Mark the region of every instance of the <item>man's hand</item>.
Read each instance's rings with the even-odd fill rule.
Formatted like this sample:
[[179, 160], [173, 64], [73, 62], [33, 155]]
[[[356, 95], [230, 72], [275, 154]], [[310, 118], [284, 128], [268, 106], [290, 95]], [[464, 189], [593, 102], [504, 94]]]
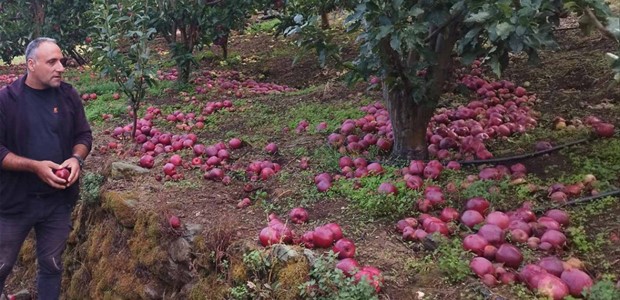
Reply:
[[81, 168], [78, 160], [74, 157], [70, 157], [70, 158], [64, 161], [60, 166], [63, 168], [67, 168], [70, 170], [70, 174], [66, 184], [66, 188], [70, 186], [78, 180], [80, 174]]
[[[33, 163], [33, 171], [42, 181], [51, 186], [57, 189], [64, 189], [68, 187], [68, 181], [59, 177], [55, 175], [55, 170], [63, 168], [63, 166], [55, 163], [51, 161], [37, 161]], [[73, 170], [70, 172], [73, 174]], [[79, 165], [77, 167], [79, 170]], [[71, 179], [71, 177], [68, 178]]]

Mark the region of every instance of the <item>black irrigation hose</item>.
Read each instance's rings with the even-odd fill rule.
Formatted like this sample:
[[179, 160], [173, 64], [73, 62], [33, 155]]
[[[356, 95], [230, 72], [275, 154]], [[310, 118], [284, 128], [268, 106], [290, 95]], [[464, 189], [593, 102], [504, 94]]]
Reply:
[[594, 200], [606, 197], [620, 195], [620, 189], [617, 189], [591, 196], [583, 197], [569, 201], [568, 201], [564, 203], [553, 205], [549, 207], [541, 207], [533, 209], [533, 211], [537, 212], [541, 212], [546, 211], [550, 209], [554, 209], [561, 208], [567, 206], [589, 202]]
[[[549, 149], [528, 153], [514, 156], [480, 160], [456, 161], [461, 165], [491, 164], [503, 163], [504, 162], [520, 160], [524, 159], [538, 156], [563, 149], [564, 148], [596, 139], [598, 137], [588, 137], [553, 147]], [[401, 163], [397, 162], [402, 160], [396, 159], [392, 159], [392, 164], [405, 164], [408, 162], [403, 159]], [[427, 163], [431, 160], [422, 160]], [[448, 163], [446, 162], [444, 165]]]
[[610, 196], [620, 195], [620, 189], [615, 189], [617, 190], [614, 190], [603, 193], [596, 195], [584, 197], [572, 200], [565, 203], [559, 204], [558, 207], [561, 207], [571, 205], [578, 204], [591, 201], [597, 199]]
[[514, 156], [497, 158], [482, 160], [458, 161], [458, 163], [462, 165], [485, 164], [492, 164], [524, 159], [542, 155], [559, 150], [563, 148], [571, 146], [592, 140], [594, 138], [585, 138], [583, 139], [577, 140], [553, 147], [549, 149]]

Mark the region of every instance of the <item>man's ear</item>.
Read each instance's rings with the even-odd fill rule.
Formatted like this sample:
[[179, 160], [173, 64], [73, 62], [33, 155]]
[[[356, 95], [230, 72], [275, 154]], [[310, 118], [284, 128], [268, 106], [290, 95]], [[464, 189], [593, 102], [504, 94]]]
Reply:
[[33, 59], [28, 59], [27, 62], [27, 67], [30, 72], [33, 72], [34, 70], [34, 65], [35, 63]]

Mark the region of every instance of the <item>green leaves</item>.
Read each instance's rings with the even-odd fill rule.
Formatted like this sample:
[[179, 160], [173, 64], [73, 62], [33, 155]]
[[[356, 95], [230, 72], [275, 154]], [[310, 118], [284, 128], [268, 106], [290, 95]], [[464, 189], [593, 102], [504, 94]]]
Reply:
[[513, 33], [515, 27], [511, 24], [507, 22], [502, 22], [497, 24], [494, 28], [490, 28], [492, 29], [492, 40], [498, 39], [505, 40]]
[[620, 18], [616, 17], [611, 17], [607, 19], [608, 25], [607, 23], [606, 29], [610, 31], [617, 39], [620, 39]]
[[385, 37], [393, 31], [393, 26], [391, 25], [384, 25], [378, 27], [378, 31], [375, 36], [376, 39], [381, 39]]
[[92, 45], [89, 49], [94, 68], [100, 71], [103, 76], [107, 76], [117, 83], [121, 91], [127, 95], [134, 112], [134, 124], [137, 119], [137, 111], [146, 94], [147, 88], [155, 85], [154, 74], [155, 67], [150, 60], [150, 54], [149, 41], [153, 39], [157, 32], [150, 18], [148, 2], [144, 4], [137, 4], [130, 1], [121, 2], [121, 5], [112, 4], [107, 0], [94, 0], [94, 8], [90, 13], [97, 26], [92, 27]]
[[77, 59], [79, 63], [83, 63], [83, 59], [78, 55], [77, 46], [84, 44], [84, 40], [87, 35], [87, 30], [92, 24], [91, 19], [85, 17], [85, 12], [90, 9], [92, 5], [91, 1], [0, 1], [0, 60], [9, 64], [14, 57], [22, 55], [27, 44], [35, 37], [44, 36], [56, 39], [62, 50]]
[[328, 253], [316, 258], [310, 271], [310, 279], [300, 287], [300, 294], [304, 299], [331, 300], [365, 299], [372, 300], [378, 299], [374, 288], [369, 284], [367, 280], [360, 280], [357, 284], [353, 277], [346, 277], [341, 270], [335, 268], [336, 258], [333, 252], [329, 251]]
[[466, 23], [483, 23], [489, 19], [490, 19], [491, 15], [489, 12], [485, 11], [481, 11], [473, 14], [470, 14], [465, 20]]

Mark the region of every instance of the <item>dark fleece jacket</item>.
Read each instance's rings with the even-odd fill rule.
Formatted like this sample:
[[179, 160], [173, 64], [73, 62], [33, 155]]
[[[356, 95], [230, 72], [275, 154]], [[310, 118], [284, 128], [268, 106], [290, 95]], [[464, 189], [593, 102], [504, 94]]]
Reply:
[[[0, 167], [8, 152], [22, 157], [27, 143], [23, 137], [28, 136], [28, 129], [26, 118], [21, 117], [29, 113], [25, 108], [24, 101], [20, 101], [23, 97], [26, 76], [21, 77], [7, 87], [0, 89]], [[78, 144], [84, 145], [90, 150], [92, 146], [92, 134], [91, 129], [87, 121], [81, 99], [77, 91], [69, 84], [63, 82], [58, 88], [59, 102], [59, 112], [63, 126], [60, 134], [63, 159], [69, 159], [73, 153], [73, 147]], [[17, 172], [0, 169], [0, 215], [16, 215], [28, 212], [32, 208], [29, 199], [33, 196], [29, 194], [29, 186], [33, 183], [26, 172]], [[65, 202], [72, 205], [77, 201], [79, 193], [79, 184], [74, 184], [69, 188], [59, 192]]]

